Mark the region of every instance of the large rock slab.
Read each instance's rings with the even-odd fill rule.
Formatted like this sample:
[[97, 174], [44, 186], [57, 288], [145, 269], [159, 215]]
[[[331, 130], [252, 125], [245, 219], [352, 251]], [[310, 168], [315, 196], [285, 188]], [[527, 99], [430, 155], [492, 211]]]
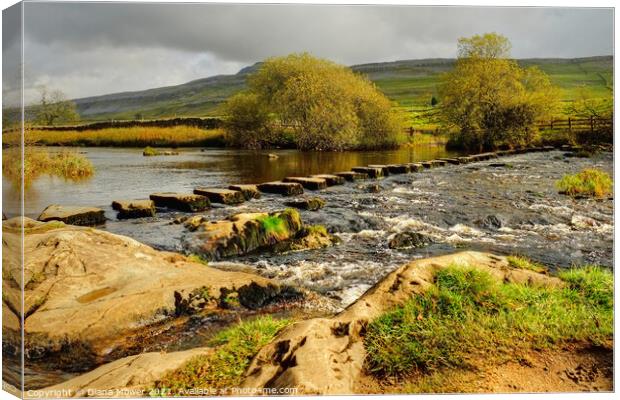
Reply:
[[258, 190], [257, 185], [247, 184], [238, 184], [234, 185], [230, 185], [228, 188], [231, 190], [241, 191], [246, 200], [257, 199], [261, 197], [260, 191]]
[[147, 217], [152, 217], [156, 215], [155, 204], [152, 200], [120, 200], [112, 202], [112, 208], [117, 211], [118, 211], [117, 218], [122, 219], [140, 218]]
[[70, 206], [50, 205], [39, 215], [38, 220], [43, 222], [58, 221], [71, 225], [92, 226], [105, 223], [105, 219], [104, 210], [94, 207]]
[[[105, 357], [117, 343], [159, 321], [174, 317], [185, 311], [195, 291], [208, 291], [215, 304], [223, 290], [237, 291], [250, 286], [272, 293], [280, 287], [270, 280], [246, 273], [222, 271], [190, 260], [181, 254], [158, 251], [130, 238], [90, 228], [65, 225], [55, 221], [46, 223], [26, 219], [24, 243], [24, 264], [23, 269], [24, 309], [21, 313], [21, 298], [22, 272], [20, 258], [21, 242], [19, 221], [11, 220], [3, 222], [3, 312], [3, 348], [19, 348], [21, 341], [19, 321], [23, 314], [25, 321], [25, 356], [29, 358], [45, 358], [47, 363], [58, 359], [74, 368], [88, 367]], [[240, 303], [252, 307], [251, 303], [240, 298]]]
[[289, 182], [276, 181], [263, 183], [257, 185], [258, 189], [262, 192], [276, 194], [280, 194], [284, 196], [291, 196], [303, 194], [304, 189], [302, 185], [296, 182]]
[[497, 279], [504, 282], [515, 282], [553, 286], [562, 284], [559, 279], [528, 271], [510, 268], [505, 258], [479, 252], [463, 252], [450, 255], [418, 260], [405, 265], [392, 272], [339, 315], [332, 318], [315, 318], [294, 324], [282, 331], [272, 342], [261, 349], [246, 372], [246, 377], [241, 386], [248, 388], [275, 388], [294, 387], [299, 390], [298, 395], [319, 394], [354, 394], [357, 383], [362, 374], [366, 355], [363, 339], [365, 328], [370, 321], [410, 299], [414, 295], [422, 293], [433, 285], [434, 272], [454, 264], [472, 266], [488, 272]]
[[326, 179], [321, 178], [305, 177], [287, 177], [282, 181], [287, 182], [295, 182], [301, 184], [305, 189], [312, 190], [322, 190], [327, 188], [327, 184]]
[[228, 189], [212, 188], [206, 188], [200, 187], [193, 190], [194, 194], [202, 195], [208, 198], [211, 203], [218, 203], [231, 205], [232, 204], [239, 204], [244, 202], [245, 198], [244, 194], [240, 191]]
[[366, 167], [354, 167], [351, 171], [365, 174], [371, 178], [380, 178], [384, 176], [384, 172], [382, 168]]
[[411, 172], [419, 172], [425, 169], [425, 167], [420, 163], [411, 163], [407, 164], [409, 167]]
[[328, 174], [320, 174], [318, 175], [311, 175], [311, 178], [317, 178], [326, 180], [327, 186], [341, 185], [345, 183], [345, 178], [341, 176]]
[[366, 167], [371, 168], [377, 168], [382, 170], [383, 174], [383, 176], [388, 176], [390, 173], [388, 165], [378, 164], [371, 164]]
[[198, 212], [206, 210], [210, 208], [210, 200], [205, 196], [194, 194], [177, 193], [167, 192], [163, 192], [161, 193], [155, 193], [150, 195], [150, 199], [153, 200], [157, 207], [163, 207], [189, 212]]
[[280, 242], [291, 240], [304, 228], [299, 214], [296, 210], [288, 209], [284, 211], [269, 213], [240, 213], [219, 221], [210, 221], [203, 217], [197, 216], [186, 221], [185, 225], [192, 233], [183, 239], [184, 246], [194, 253], [200, 254], [205, 259], [219, 259], [246, 254], [264, 248], [268, 248]]

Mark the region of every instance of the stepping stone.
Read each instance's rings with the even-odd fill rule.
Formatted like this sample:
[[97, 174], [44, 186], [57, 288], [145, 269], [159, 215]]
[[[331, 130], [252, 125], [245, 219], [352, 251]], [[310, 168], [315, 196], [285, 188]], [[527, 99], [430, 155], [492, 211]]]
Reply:
[[471, 163], [472, 162], [477, 161], [473, 158], [468, 156], [463, 156], [465, 157], [458, 157], [457, 159], [463, 164]]
[[434, 166], [443, 166], [447, 165], [447, 161], [446, 161], [439, 159], [435, 159], [437, 160], [433, 160], [430, 162], [434, 164]]
[[410, 169], [411, 172], [419, 172], [423, 170], [424, 168], [424, 166], [420, 163], [409, 163], [408, 165]]
[[544, 146], [542, 147], [543, 151], [551, 151], [555, 150], [555, 147], [553, 146]]
[[424, 168], [429, 169], [434, 167], [435, 165], [430, 161], [426, 161], [421, 163]]
[[268, 193], [279, 194], [286, 196], [290, 196], [303, 194], [303, 189], [302, 185], [298, 183], [292, 182], [273, 181], [257, 185], [258, 189], [262, 192]]
[[91, 207], [70, 206], [50, 205], [39, 215], [38, 220], [43, 222], [54, 221], [60, 221], [66, 224], [85, 226], [92, 226], [105, 223], [105, 219], [104, 210], [99, 208]]
[[410, 167], [406, 164], [392, 164], [394, 165], [389, 165], [387, 166], [389, 174], [403, 174], [411, 172], [411, 171]]
[[352, 181], [366, 179], [369, 177], [367, 173], [356, 172], [352, 171], [347, 171], [343, 172], [339, 172], [335, 174], [335, 175], [343, 178], [348, 181]]
[[119, 219], [125, 219], [149, 217], [154, 217], [156, 213], [155, 204], [152, 200], [120, 200], [112, 202], [112, 208], [118, 212], [117, 217]]
[[444, 161], [447, 163], [454, 165], [459, 165], [460, 163], [460, 161], [458, 159], [454, 158], [441, 158], [437, 160]]
[[314, 211], [318, 210], [324, 207], [325, 201], [318, 197], [312, 197], [314, 198], [309, 198], [291, 201], [285, 202], [284, 204], [289, 207], [292, 207], [305, 210]]
[[383, 176], [388, 176], [390, 173], [388, 165], [381, 165], [375, 164], [371, 164], [366, 167], [372, 168], [381, 169], [383, 173]]
[[301, 184], [305, 189], [314, 190], [321, 190], [327, 188], [327, 184], [326, 180], [321, 178], [299, 177], [287, 177], [282, 180], [285, 182], [292, 182]]
[[248, 184], [240, 184], [236, 185], [230, 185], [227, 189], [239, 191], [242, 193], [246, 200], [255, 199], [260, 199], [261, 195], [256, 185]]
[[233, 190], [229, 189], [213, 188], [206, 188], [200, 187], [193, 190], [194, 194], [205, 196], [209, 199], [211, 203], [218, 203], [230, 205], [243, 203], [245, 200], [244, 194], [240, 191]]
[[150, 195], [150, 199], [153, 200], [157, 207], [165, 207], [182, 211], [191, 212], [196, 212], [203, 211], [211, 207], [209, 199], [205, 196], [194, 194], [190, 194], [166, 192], [156, 193]]
[[371, 178], [379, 178], [384, 176], [382, 168], [364, 167], [355, 167], [351, 169], [354, 172], [364, 173], [365, 174]]
[[322, 174], [318, 175], [312, 175], [309, 177], [314, 178], [318, 178], [326, 180], [327, 186], [341, 185], [345, 183], [345, 178], [341, 176], [334, 175], [328, 174]]

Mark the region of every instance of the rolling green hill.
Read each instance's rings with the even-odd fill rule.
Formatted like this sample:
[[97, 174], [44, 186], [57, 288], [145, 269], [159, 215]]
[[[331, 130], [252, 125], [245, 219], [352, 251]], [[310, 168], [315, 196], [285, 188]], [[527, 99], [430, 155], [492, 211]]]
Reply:
[[[221, 75], [192, 81], [181, 85], [158, 88], [141, 91], [117, 93], [100, 96], [76, 99], [78, 111], [84, 121], [115, 119], [134, 119], [138, 117], [152, 119], [185, 116], [209, 116], [218, 115], [218, 106], [228, 97], [244, 88], [247, 75], [255, 70], [261, 63], [240, 70], [236, 75]], [[424, 59], [357, 65], [350, 67], [356, 72], [367, 75], [390, 98], [413, 113], [428, 108], [432, 96], [436, 94], [437, 86], [441, 74], [451, 69], [455, 59]], [[613, 89], [613, 56], [608, 56], [568, 59], [523, 59], [518, 62], [523, 66], [537, 66], [550, 75], [552, 81], [562, 89], [562, 101], [570, 102], [579, 96], [580, 88], [585, 87], [591, 97], [601, 97], [609, 94]]]

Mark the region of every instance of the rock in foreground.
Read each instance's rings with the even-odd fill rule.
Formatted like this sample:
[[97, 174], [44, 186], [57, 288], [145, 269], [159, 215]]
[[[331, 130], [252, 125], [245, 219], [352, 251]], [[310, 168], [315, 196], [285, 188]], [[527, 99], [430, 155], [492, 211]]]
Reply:
[[185, 226], [192, 232], [184, 239], [185, 247], [207, 259], [217, 259], [246, 254], [264, 248], [268, 248], [278, 243], [293, 239], [301, 230], [303, 226], [299, 213], [295, 210], [289, 209], [281, 212], [265, 213], [242, 213], [234, 215], [224, 220], [216, 221], [209, 221], [200, 216], [192, 218], [185, 222]]
[[318, 197], [309, 198], [292, 201], [286, 202], [284, 204], [289, 207], [292, 207], [304, 210], [316, 211], [324, 207], [326, 202], [322, 198]]
[[38, 220], [43, 222], [58, 221], [71, 225], [88, 226], [92, 226], [102, 224], [105, 222], [104, 210], [93, 207], [78, 207], [70, 206], [50, 205], [42, 212], [38, 218]]
[[[207, 294], [215, 305], [222, 291], [230, 293], [246, 290], [238, 295], [240, 303], [252, 306], [251, 297], [256, 297], [256, 291], [265, 290], [269, 296], [278, 294], [279, 286], [267, 279], [245, 273], [221, 271], [190, 260], [180, 254], [157, 251], [130, 238], [93, 229], [68, 226], [54, 222], [43, 223], [26, 219], [24, 278], [25, 354], [28, 358], [45, 358], [48, 363], [55, 360], [74, 369], [96, 364], [97, 360], [109, 353], [113, 343], [162, 319], [172, 318], [184, 312], [194, 299], [196, 291]], [[3, 299], [6, 306], [3, 310], [3, 349], [20, 348], [20, 293], [21, 267], [18, 256], [21, 240], [19, 228], [13, 220], [3, 222]]]

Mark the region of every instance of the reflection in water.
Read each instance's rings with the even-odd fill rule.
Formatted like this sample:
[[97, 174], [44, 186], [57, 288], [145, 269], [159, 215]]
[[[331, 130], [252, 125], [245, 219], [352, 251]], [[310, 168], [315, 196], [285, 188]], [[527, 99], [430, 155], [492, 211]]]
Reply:
[[[294, 150], [280, 150], [258, 151], [227, 149], [181, 149], [178, 156], [143, 157], [141, 148], [83, 148], [85, 154], [95, 167], [95, 174], [92, 179], [79, 183], [67, 182], [62, 179], [46, 176], [37, 180], [25, 194], [25, 212], [27, 216], [36, 217], [46, 207], [51, 204], [109, 207], [112, 200], [148, 198], [150, 193], [161, 191], [190, 191], [197, 186], [226, 186], [233, 183], [258, 183], [281, 179], [287, 176], [297, 176], [344, 171], [358, 165], [413, 162], [454, 155], [441, 147], [427, 145], [388, 151], [356, 152], [302, 152]], [[18, 193], [3, 176], [3, 199], [5, 211], [19, 209]], [[268, 153], [278, 154], [278, 159], [270, 159]], [[9, 217], [17, 213], [7, 212]]]

